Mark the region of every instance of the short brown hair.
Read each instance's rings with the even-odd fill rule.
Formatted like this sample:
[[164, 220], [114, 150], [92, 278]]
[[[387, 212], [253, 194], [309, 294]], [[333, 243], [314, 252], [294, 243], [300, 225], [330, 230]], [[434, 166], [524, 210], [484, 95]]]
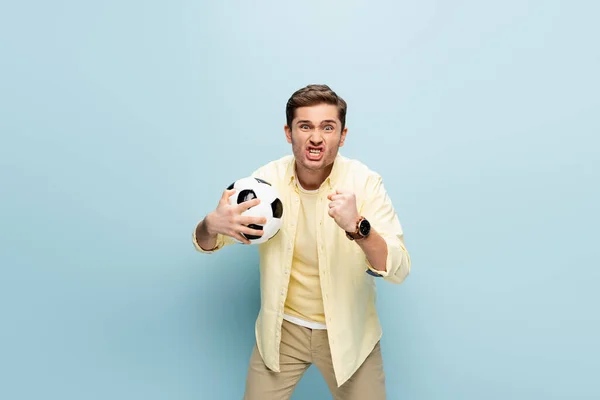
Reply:
[[302, 107], [318, 105], [323, 103], [337, 106], [338, 112], [338, 117], [342, 125], [342, 131], [345, 127], [347, 107], [347, 103], [332, 90], [329, 86], [325, 85], [312, 84], [300, 89], [293, 93], [286, 105], [286, 113], [287, 125], [291, 128], [292, 122], [297, 108]]

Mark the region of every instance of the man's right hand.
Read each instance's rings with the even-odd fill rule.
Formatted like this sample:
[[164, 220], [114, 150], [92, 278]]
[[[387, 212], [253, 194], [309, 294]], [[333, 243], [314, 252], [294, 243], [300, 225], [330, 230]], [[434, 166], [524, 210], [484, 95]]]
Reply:
[[266, 218], [262, 217], [245, 216], [241, 215], [246, 210], [259, 204], [261, 199], [254, 199], [238, 204], [232, 206], [229, 202], [229, 198], [237, 191], [233, 190], [225, 190], [220, 199], [217, 207], [214, 211], [207, 215], [204, 221], [206, 232], [211, 237], [215, 237], [219, 234], [229, 236], [245, 244], [250, 244], [250, 241], [243, 236], [242, 233], [249, 235], [259, 236], [263, 236], [263, 230], [258, 230], [247, 227], [252, 224], [263, 225], [266, 223]]

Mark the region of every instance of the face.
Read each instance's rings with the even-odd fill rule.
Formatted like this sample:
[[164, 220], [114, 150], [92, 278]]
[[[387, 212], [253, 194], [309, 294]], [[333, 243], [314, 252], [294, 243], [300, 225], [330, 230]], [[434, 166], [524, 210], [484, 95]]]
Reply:
[[321, 104], [316, 106], [301, 107], [296, 110], [291, 126], [286, 126], [285, 130], [288, 143], [292, 144], [293, 153], [300, 168], [312, 171], [325, 170], [332, 165], [338, 152], [339, 148], [343, 146], [348, 128], [341, 129], [341, 123], [338, 117], [338, 111], [336, 105]]

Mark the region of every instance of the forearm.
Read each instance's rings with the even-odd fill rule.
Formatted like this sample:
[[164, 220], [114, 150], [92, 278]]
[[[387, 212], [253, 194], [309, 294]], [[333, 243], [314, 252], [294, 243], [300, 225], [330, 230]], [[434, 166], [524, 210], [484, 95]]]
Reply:
[[365, 254], [369, 262], [373, 268], [379, 271], [386, 271], [386, 266], [388, 251], [387, 243], [385, 241], [382, 236], [377, 233], [375, 229], [372, 228], [368, 237], [357, 241], [357, 243], [361, 248]]
[[196, 239], [199, 246], [203, 249], [208, 251], [209, 250], [214, 249], [217, 243], [218, 235], [210, 230], [210, 215], [208, 215], [197, 225], [196, 230]]

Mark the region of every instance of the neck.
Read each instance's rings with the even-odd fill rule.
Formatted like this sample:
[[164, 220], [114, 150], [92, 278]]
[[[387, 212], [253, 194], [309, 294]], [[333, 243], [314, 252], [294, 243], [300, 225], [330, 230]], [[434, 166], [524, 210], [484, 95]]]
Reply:
[[309, 190], [315, 190], [319, 188], [323, 182], [324, 182], [331, 172], [333, 164], [329, 165], [322, 169], [316, 170], [312, 170], [304, 168], [297, 163], [296, 164], [296, 172], [297, 178], [300, 184], [304, 189]]

